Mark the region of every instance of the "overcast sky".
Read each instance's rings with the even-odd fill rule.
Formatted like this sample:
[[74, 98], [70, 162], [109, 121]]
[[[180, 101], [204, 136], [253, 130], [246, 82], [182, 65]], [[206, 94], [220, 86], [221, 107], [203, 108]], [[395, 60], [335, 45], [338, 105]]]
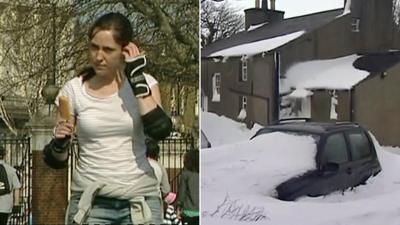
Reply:
[[[344, 0], [276, 0], [276, 10], [285, 11], [285, 18], [287, 18], [323, 11], [339, 8], [343, 8], [344, 4]], [[251, 8], [255, 7], [255, 0], [224, 0], [230, 5], [236, 9], [243, 12], [244, 9]]]

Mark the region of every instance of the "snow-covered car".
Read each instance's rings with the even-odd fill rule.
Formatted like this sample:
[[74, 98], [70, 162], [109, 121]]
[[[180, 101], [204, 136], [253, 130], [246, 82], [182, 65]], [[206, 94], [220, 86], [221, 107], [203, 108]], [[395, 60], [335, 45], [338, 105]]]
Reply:
[[304, 135], [311, 136], [315, 139], [317, 149], [315, 157], [316, 168], [307, 171], [299, 175], [288, 179], [276, 186], [276, 196], [278, 199], [291, 201], [301, 196], [318, 196], [325, 195], [340, 190], [344, 190], [364, 183], [369, 177], [374, 176], [380, 172], [381, 168], [372, 139], [368, 131], [360, 125], [353, 123], [325, 123], [308, 122], [304, 123], [292, 123], [273, 125], [259, 130], [252, 138], [276, 132], [287, 133], [297, 135]]

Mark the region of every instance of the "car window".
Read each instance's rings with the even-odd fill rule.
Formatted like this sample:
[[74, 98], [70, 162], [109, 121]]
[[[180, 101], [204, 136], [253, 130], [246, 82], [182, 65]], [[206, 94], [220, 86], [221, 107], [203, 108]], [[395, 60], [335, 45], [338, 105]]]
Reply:
[[353, 160], [356, 160], [364, 158], [369, 156], [371, 152], [370, 144], [369, 143], [368, 139], [365, 134], [366, 133], [360, 132], [352, 132], [348, 134], [348, 135], [350, 143], [352, 156]]
[[336, 133], [338, 134], [333, 134], [328, 137], [325, 144], [322, 155], [322, 162], [327, 163], [327, 162], [342, 163], [348, 161], [348, 159], [347, 148], [344, 136], [342, 133]]

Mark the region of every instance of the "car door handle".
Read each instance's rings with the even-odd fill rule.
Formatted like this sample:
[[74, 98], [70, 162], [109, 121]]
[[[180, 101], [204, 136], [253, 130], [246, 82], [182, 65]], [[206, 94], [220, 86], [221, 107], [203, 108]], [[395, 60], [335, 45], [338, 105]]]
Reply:
[[348, 174], [352, 174], [352, 168], [347, 168], [346, 171]]

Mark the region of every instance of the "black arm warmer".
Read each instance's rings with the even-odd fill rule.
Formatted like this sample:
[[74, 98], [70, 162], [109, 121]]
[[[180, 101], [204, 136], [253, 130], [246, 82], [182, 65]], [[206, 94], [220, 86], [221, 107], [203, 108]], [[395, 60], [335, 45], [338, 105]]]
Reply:
[[154, 109], [144, 115], [142, 115], [142, 118], [144, 129], [145, 134], [152, 138], [156, 140], [160, 140], [164, 139], [169, 135], [172, 130], [172, 122], [169, 116], [158, 106]]
[[[54, 169], [62, 169], [67, 167], [68, 163], [68, 158], [67, 160], [61, 161], [59, 160], [54, 157], [52, 152], [60, 152], [61, 149], [57, 147], [55, 139], [52, 139], [49, 144], [47, 144], [44, 148], [43, 152], [44, 158], [45, 163], [50, 167]], [[69, 143], [66, 147], [67, 148], [69, 147]], [[68, 149], [64, 149], [65, 152]]]

